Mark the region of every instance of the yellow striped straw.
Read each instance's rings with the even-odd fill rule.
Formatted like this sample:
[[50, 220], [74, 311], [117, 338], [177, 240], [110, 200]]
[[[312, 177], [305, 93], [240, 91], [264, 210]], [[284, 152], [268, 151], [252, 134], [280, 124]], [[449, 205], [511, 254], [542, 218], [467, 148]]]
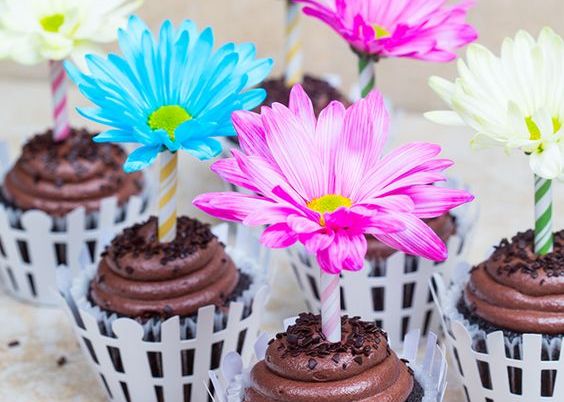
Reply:
[[159, 183], [160, 183], [158, 204], [159, 210], [158, 216], [159, 220], [158, 234], [160, 243], [172, 242], [176, 237], [177, 215], [177, 174], [178, 154], [167, 151], [160, 153], [160, 174]]
[[287, 0], [286, 27], [285, 63], [285, 82], [288, 87], [292, 86], [303, 81], [303, 55], [301, 37], [301, 14], [300, 5], [290, 0]]

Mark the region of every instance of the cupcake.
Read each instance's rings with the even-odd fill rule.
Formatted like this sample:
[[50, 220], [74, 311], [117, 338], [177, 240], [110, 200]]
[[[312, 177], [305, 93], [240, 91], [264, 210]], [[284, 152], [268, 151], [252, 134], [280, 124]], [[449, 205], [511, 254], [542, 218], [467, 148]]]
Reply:
[[548, 341], [555, 337], [561, 338], [564, 331], [564, 230], [554, 234], [554, 251], [545, 255], [534, 254], [534, 232], [530, 231], [518, 233], [510, 241], [504, 238], [487, 260], [472, 268], [469, 278], [458, 304], [459, 312], [472, 324], [476, 325], [487, 334], [501, 329], [509, 340], [520, 337], [525, 333], [543, 334]]
[[147, 196], [144, 176], [140, 173], [128, 175], [121, 168], [126, 156], [124, 151], [116, 145], [93, 143], [91, 134], [85, 130], [74, 129], [64, 141], [55, 141], [51, 130], [35, 136], [24, 145], [20, 157], [7, 172], [0, 188], [0, 241], [5, 246], [0, 256], [0, 270], [9, 291], [20, 299], [41, 304], [56, 304], [55, 268], [60, 265], [66, 265], [73, 271], [78, 271], [83, 263], [94, 263], [105, 238], [111, 237], [125, 226], [145, 217], [147, 212]]
[[253, 282], [251, 274], [239, 271], [230, 256], [226, 254], [225, 247], [212, 232], [209, 226], [196, 220], [181, 216], [177, 223], [177, 235], [174, 241], [167, 243], [158, 242], [158, 225], [156, 217], [152, 217], [147, 221], [126, 229], [113, 240], [103, 253], [95, 276], [90, 284], [88, 297], [93, 306], [98, 306], [104, 311], [106, 316], [128, 317], [140, 321], [155, 319], [166, 319], [173, 316], [192, 317], [202, 306], [213, 305], [222, 310], [232, 301], [240, 298], [244, 292], [248, 290]]
[[99, 211], [103, 199], [116, 196], [118, 205], [123, 206], [133, 196], [140, 195], [144, 187], [144, 181], [142, 173], [127, 174], [121, 169], [127, 155], [118, 145], [93, 143], [91, 134], [83, 129], [74, 129], [68, 138], [59, 142], [53, 139], [52, 130], [36, 135], [23, 146], [21, 155], [14, 165], [6, 174], [2, 188], [2, 195], [7, 205], [19, 211], [40, 210], [54, 217], [63, 217], [75, 209], [82, 207], [89, 213]]
[[437, 301], [444, 314], [444, 324], [448, 331], [447, 341], [458, 361], [465, 388], [472, 401], [487, 397], [495, 401], [504, 401], [510, 394], [519, 395], [519, 401], [534, 400], [533, 395], [544, 397], [551, 401], [563, 384], [558, 378], [558, 370], [564, 326], [564, 308], [561, 301], [564, 290], [563, 274], [564, 264], [564, 230], [554, 234], [554, 251], [545, 255], [537, 255], [534, 251], [534, 232], [531, 230], [519, 233], [510, 240], [503, 239], [488, 259], [458, 276], [448, 290], [443, 282], [437, 277]]
[[[329, 343], [323, 334], [319, 316], [304, 312], [287, 329], [270, 340], [262, 356], [249, 370], [232, 379], [224, 392], [220, 387], [219, 392], [227, 394], [225, 400], [229, 402], [257, 402], [276, 401], [285, 402], [298, 401], [303, 402], [320, 400], [330, 402], [390, 401], [403, 402], [442, 401], [441, 389], [445, 382], [444, 369], [446, 365], [441, 351], [434, 351], [435, 344], [428, 349], [428, 366], [424, 369], [413, 357], [409, 360], [398, 356], [389, 346], [386, 333], [371, 322], [361, 321], [359, 317], [342, 316], [341, 320], [342, 342]], [[413, 350], [417, 349], [419, 340], [417, 336], [405, 341]], [[431, 367], [438, 368], [433, 376]]]
[[156, 217], [146, 221], [126, 229], [108, 245], [97, 268], [88, 270], [61, 288], [78, 340], [95, 372], [102, 378], [110, 398], [155, 401], [178, 400], [203, 401], [207, 394], [202, 382], [207, 380], [208, 371], [217, 369], [222, 358], [228, 352], [236, 350], [248, 359], [258, 332], [267, 293], [261, 275], [265, 261], [256, 261], [250, 254], [256, 247], [244, 233], [237, 234], [238, 249], [228, 253], [223, 242], [212, 233], [210, 226], [186, 217], [178, 218], [176, 239], [169, 243], [158, 242]]
[[391, 351], [384, 332], [373, 323], [362, 322], [359, 318], [341, 317], [343, 341], [339, 343], [329, 343], [323, 339], [320, 317], [312, 314], [303, 314], [283, 333], [279, 333], [270, 343], [266, 351], [265, 359], [255, 364], [250, 373], [250, 385], [245, 392], [244, 402], [324, 400], [328, 402], [368, 400], [372, 398], [388, 399], [400, 402], [413, 402], [422, 400], [423, 392], [421, 385], [414, 379], [412, 370]]

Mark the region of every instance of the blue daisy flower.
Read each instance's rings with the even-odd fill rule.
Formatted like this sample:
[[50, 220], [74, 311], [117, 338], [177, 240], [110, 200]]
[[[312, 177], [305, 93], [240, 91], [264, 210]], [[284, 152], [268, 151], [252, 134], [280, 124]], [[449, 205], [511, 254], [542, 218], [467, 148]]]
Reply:
[[118, 37], [123, 57], [111, 53], [106, 59], [95, 55], [86, 55], [88, 73], [81, 72], [71, 63], [66, 64], [67, 72], [79, 89], [95, 106], [77, 109], [82, 116], [112, 128], [94, 137], [95, 142], [138, 143], [142, 145], [129, 155], [124, 167], [129, 172], [140, 170], [153, 163], [160, 152], [167, 149], [173, 152], [184, 150], [202, 161], [217, 156], [222, 150], [221, 144], [215, 137], [236, 135], [231, 119], [232, 113], [237, 110], [251, 110], [262, 103], [266, 95], [263, 89], [255, 88], [270, 72], [273, 63], [271, 59], [257, 59], [255, 46], [249, 43], [241, 44], [227, 43], [215, 51], [213, 31], [209, 27], [200, 31], [192, 21], [184, 21], [177, 30], [170, 21], [163, 22], [157, 42], [149, 29], [139, 17], [132, 16], [129, 20], [127, 29], [119, 30]]

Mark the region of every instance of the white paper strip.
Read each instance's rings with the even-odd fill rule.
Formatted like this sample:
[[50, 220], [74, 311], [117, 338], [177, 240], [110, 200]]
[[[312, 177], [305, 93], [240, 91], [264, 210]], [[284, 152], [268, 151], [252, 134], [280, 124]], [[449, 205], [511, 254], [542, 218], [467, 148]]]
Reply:
[[125, 207], [118, 207], [116, 197], [104, 199], [101, 204], [100, 211], [94, 214], [86, 214], [83, 208], [76, 209], [63, 218], [55, 219], [41, 211], [35, 210], [19, 213], [0, 205], [0, 275], [8, 291], [14, 296], [25, 301], [43, 305], [58, 305], [56, 278], [56, 270], [58, 266], [64, 266], [74, 274], [78, 273], [83, 265], [85, 256], [90, 263], [96, 263], [108, 236], [113, 236], [132, 224], [145, 220], [149, 214], [149, 201], [146, 196], [132, 196]]
[[10, 165], [10, 156], [9, 147], [7, 143], [2, 141], [0, 141], [0, 181], [3, 181], [4, 176], [8, 169]]

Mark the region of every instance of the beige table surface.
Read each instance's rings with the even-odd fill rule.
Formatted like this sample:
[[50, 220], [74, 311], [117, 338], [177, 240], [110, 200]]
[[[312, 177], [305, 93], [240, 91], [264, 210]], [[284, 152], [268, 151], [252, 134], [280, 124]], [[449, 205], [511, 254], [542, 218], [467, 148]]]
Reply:
[[[58, 309], [41, 309], [18, 303], [0, 292], [0, 402], [76, 402], [80, 401], [97, 402], [106, 400], [75, 343], [65, 316]], [[393, 124], [394, 143], [413, 141], [432, 141], [443, 145], [445, 156], [453, 159], [458, 163], [451, 173], [462, 178], [471, 186], [481, 205], [481, 217], [478, 223], [477, 233], [469, 258], [473, 263], [481, 259], [488, 248], [502, 237], [532, 226], [532, 180], [525, 157], [517, 155], [507, 157], [499, 150], [475, 152], [468, 149], [469, 130], [440, 127], [426, 121], [418, 114], [395, 112]], [[0, 81], [0, 120], [2, 124], [0, 140], [8, 141], [15, 153], [21, 142], [32, 133], [37, 132], [49, 124], [49, 95], [47, 87], [42, 82], [17, 83]], [[276, 283], [280, 284], [273, 292], [264, 326], [266, 330], [273, 331], [280, 327], [281, 319], [304, 309], [297, 292], [297, 288], [282, 258], [277, 258], [278, 271]], [[183, 154], [181, 172], [185, 172], [181, 186], [181, 208], [183, 212], [203, 217], [190, 206], [190, 201], [196, 193], [222, 189], [222, 185], [208, 170], [206, 164], [198, 163]], [[446, 402], [463, 401], [456, 380], [452, 375]], [[563, 186], [557, 186], [555, 193], [556, 210], [562, 212]], [[564, 227], [564, 215], [556, 213], [556, 227]], [[80, 118], [72, 116], [77, 124], [86, 125]], [[9, 347], [12, 341], [18, 341], [20, 345]], [[62, 357], [67, 364], [58, 365]], [[75, 94], [70, 101], [79, 101]]]

